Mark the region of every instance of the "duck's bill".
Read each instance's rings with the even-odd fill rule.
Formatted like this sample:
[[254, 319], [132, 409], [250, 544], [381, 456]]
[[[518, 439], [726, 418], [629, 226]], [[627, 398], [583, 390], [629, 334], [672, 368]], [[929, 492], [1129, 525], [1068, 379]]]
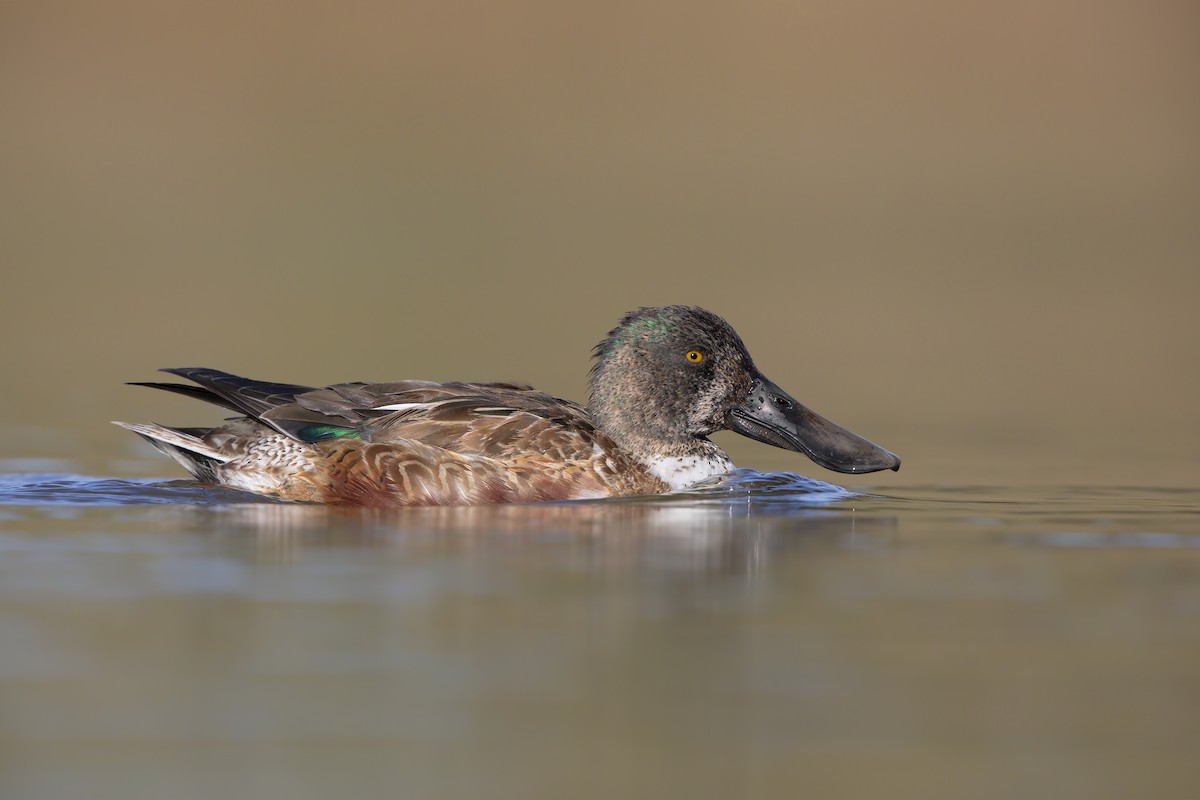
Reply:
[[844, 473], [865, 473], [889, 469], [898, 471], [901, 461], [898, 456], [839, 426], [802, 405], [772, 382], [760, 374], [746, 401], [732, 411], [728, 428], [742, 435], [778, 447], [803, 453], [816, 463], [828, 469]]

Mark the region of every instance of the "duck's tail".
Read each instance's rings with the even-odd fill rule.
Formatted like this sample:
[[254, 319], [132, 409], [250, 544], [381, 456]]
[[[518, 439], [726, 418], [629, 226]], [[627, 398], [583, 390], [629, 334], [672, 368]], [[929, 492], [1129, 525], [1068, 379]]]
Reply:
[[160, 451], [170, 456], [198, 480], [209, 482], [219, 482], [216, 473], [216, 467], [231, 460], [232, 456], [223, 454], [205, 442], [201, 437], [210, 431], [206, 428], [172, 428], [154, 423], [128, 423], [114, 420], [114, 424], [134, 432], [149, 442]]

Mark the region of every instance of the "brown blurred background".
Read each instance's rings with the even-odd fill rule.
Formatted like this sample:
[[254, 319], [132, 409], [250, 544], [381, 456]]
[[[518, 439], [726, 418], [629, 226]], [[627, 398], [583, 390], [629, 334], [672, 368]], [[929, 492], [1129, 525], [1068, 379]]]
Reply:
[[[881, 487], [920, 483], [1119, 483], [1186, 486], [1200, 479], [1200, 314], [1200, 6], [1185, 2], [817, 3], [603, 3], [77, 4], [0, 4], [0, 258], [6, 279], [0, 301], [0, 405], [7, 457], [66, 456], [101, 474], [143, 447], [108, 419], [198, 424], [220, 416], [182, 399], [121, 386], [164, 366], [207, 365], [268, 379], [313, 383], [407, 377], [522, 380], [582, 400], [590, 346], [629, 308], [675, 302], [704, 304], [738, 327], [765, 373], [817, 410], [903, 455], [905, 471], [866, 479]], [[796, 456], [721, 435], [741, 464], [834, 477]]]

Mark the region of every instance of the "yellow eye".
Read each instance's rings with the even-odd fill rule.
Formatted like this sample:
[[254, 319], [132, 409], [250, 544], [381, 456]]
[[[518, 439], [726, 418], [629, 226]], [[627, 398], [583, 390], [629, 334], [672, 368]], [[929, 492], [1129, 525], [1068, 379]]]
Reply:
[[703, 361], [704, 357], [703, 353], [698, 350], [689, 350], [686, 355], [687, 360], [692, 363], [699, 363]]

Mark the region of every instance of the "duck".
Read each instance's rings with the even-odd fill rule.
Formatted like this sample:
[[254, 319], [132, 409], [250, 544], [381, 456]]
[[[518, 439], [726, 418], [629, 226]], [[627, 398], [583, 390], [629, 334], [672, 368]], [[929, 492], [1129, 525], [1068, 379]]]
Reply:
[[580, 500], [677, 492], [716, 480], [734, 468], [729, 456], [708, 436], [723, 429], [803, 455], [825, 468], [849, 475], [899, 469], [900, 457], [806, 408], [759, 371], [737, 331], [719, 315], [695, 306], [642, 307], [625, 315], [594, 349], [587, 405], [564, 400], [524, 384], [497, 382], [472, 383], [413, 380], [380, 383], [352, 382], [319, 387], [255, 380], [208, 368], [173, 368], [160, 370], [190, 382], [131, 382], [224, 407], [239, 415], [216, 428], [170, 427], [154, 423], [113, 423], [136, 433], [177, 462], [198, 481], [286, 501], [370, 507], [490, 504]]

